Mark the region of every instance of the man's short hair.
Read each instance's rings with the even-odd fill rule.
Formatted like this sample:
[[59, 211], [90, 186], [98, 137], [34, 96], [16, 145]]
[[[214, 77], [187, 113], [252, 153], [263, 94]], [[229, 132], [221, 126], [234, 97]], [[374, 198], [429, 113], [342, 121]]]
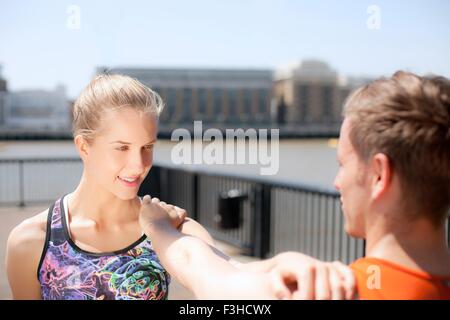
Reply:
[[450, 205], [450, 80], [440, 76], [427, 76], [421, 77], [409, 72], [398, 71], [390, 78], [382, 78], [372, 82], [356, 90], [348, 97], [344, 107], [344, 116], [349, 117], [351, 125], [350, 134], [350, 140], [360, 158], [366, 162], [377, 153], [382, 153], [388, 156], [395, 172], [399, 176], [404, 198], [405, 209], [413, 218], [425, 212], [436, 225], [440, 225], [447, 215]]

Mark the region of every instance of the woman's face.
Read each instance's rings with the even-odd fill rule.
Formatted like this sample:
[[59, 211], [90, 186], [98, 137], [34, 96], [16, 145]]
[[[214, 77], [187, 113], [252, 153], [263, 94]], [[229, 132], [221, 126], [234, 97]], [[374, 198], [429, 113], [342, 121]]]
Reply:
[[90, 180], [94, 180], [99, 185], [119, 198], [125, 200], [129, 200], [135, 198], [141, 184], [147, 175], [152, 165], [153, 159], [153, 150], [157, 137], [157, 129], [158, 121], [156, 115], [147, 114], [130, 108], [123, 108], [125, 109], [108, 112], [102, 119], [102, 129], [91, 144], [86, 146], [87, 153], [84, 158], [85, 170]]

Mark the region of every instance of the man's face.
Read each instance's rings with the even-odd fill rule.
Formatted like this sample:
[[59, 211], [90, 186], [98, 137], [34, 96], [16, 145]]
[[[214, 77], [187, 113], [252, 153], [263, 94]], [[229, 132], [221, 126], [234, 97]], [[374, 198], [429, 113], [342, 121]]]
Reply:
[[356, 152], [350, 140], [349, 134], [351, 125], [350, 119], [345, 118], [341, 128], [337, 151], [337, 155], [339, 166], [339, 170], [334, 182], [335, 188], [341, 193], [341, 202], [345, 220], [345, 231], [351, 236], [361, 238], [365, 237], [365, 215], [367, 211], [369, 203], [369, 186], [367, 180], [367, 168]]

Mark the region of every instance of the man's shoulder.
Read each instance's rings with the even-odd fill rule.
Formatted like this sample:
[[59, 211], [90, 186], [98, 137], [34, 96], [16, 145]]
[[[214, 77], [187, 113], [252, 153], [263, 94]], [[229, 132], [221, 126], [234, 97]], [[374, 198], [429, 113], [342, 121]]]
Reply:
[[366, 257], [362, 257], [362, 258], [356, 260], [349, 265], [349, 267], [355, 270], [360, 270], [365, 268], [373, 264], [373, 260], [372, 262], [371, 259]]

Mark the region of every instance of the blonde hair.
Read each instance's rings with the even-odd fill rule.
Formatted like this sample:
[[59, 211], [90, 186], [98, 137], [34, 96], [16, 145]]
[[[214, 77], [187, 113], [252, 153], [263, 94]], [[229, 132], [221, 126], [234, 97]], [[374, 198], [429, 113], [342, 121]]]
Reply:
[[92, 141], [98, 132], [101, 125], [101, 121], [108, 110], [118, 110], [122, 108], [133, 108], [140, 111], [158, 116], [162, 111], [164, 105], [161, 98], [157, 93], [133, 78], [123, 75], [116, 75], [103, 74], [95, 77], [86, 87], [75, 101], [73, 111], [73, 136], [82, 135], [88, 142]]
[[383, 153], [388, 156], [395, 172], [399, 175], [405, 200], [405, 209], [411, 213], [427, 212], [434, 223], [440, 224], [447, 214], [450, 206], [450, 81], [443, 77], [432, 76], [428, 77], [421, 77], [411, 73], [398, 71], [389, 79], [384, 78], [377, 80], [358, 89], [349, 96], [344, 106], [344, 116], [350, 117], [350, 139], [359, 157], [366, 162], [376, 153]]

